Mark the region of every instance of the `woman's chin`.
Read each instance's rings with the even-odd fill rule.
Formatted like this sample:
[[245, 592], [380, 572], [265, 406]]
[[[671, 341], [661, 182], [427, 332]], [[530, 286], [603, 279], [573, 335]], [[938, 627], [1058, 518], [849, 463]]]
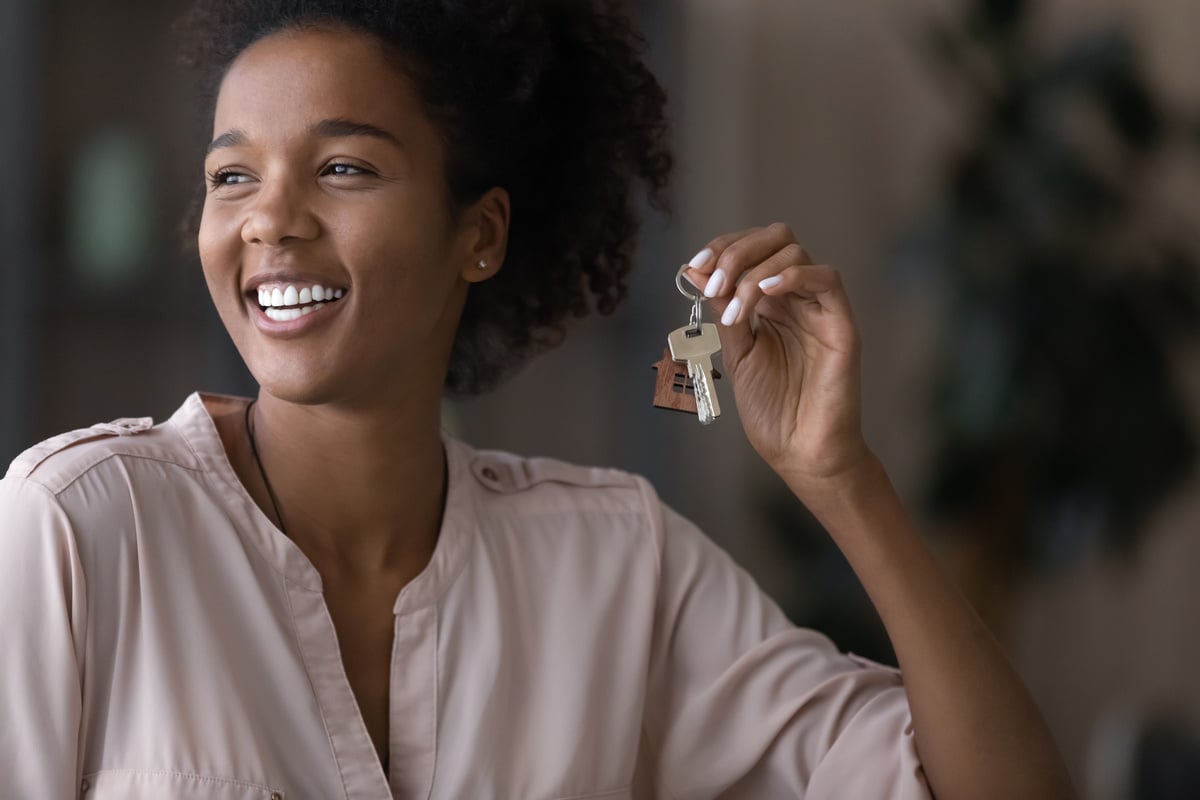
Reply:
[[311, 374], [297, 371], [257, 370], [251, 369], [251, 373], [261, 390], [276, 399], [296, 405], [321, 405], [345, 402], [350, 399], [349, 383], [344, 376], [338, 376], [327, 374]]

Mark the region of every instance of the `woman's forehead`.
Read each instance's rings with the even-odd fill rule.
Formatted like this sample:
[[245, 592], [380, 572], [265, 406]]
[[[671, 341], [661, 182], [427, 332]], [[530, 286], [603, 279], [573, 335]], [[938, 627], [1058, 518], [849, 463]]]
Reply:
[[284, 130], [307, 129], [321, 119], [354, 119], [398, 134], [396, 126], [409, 127], [415, 117], [425, 117], [410, 82], [386, 56], [381, 45], [370, 36], [347, 30], [295, 30], [273, 34], [249, 46], [231, 65], [222, 82], [215, 106], [214, 127], [216, 133], [233, 128], [263, 127]]

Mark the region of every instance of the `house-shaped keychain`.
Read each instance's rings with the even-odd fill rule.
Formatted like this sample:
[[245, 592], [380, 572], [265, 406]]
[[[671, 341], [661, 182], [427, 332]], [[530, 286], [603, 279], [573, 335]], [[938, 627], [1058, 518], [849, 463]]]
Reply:
[[[688, 374], [687, 363], [673, 360], [669, 348], [664, 348], [661, 360], [651, 367], [657, 371], [657, 377], [653, 403], [654, 407], [680, 411], [695, 415], [697, 411], [694, 386]], [[712, 370], [713, 380], [721, 378], [719, 371]]]

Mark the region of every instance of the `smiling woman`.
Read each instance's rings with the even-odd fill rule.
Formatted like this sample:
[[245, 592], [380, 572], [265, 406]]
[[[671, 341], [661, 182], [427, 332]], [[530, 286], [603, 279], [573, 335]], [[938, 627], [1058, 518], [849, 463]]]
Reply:
[[561, 336], [569, 315], [610, 311], [623, 294], [637, 225], [631, 202], [639, 181], [658, 200], [669, 172], [662, 93], [639, 59], [640, 44], [619, 4], [605, 0], [401, 0], [382, 2], [203, 0], [184, 23], [197, 67], [211, 80], [212, 125], [194, 231], [213, 304], [260, 388], [255, 399], [195, 394], [164, 424], [129, 418], [54, 437], [19, 456], [0, 485], [0, 609], [6, 637], [0, 652], [0, 774], [15, 797], [383, 799], [387, 798], [930, 797], [1066, 798], [1071, 790], [1038, 714], [991, 639], [936, 567], [861, 434], [858, 331], [836, 271], [813, 262], [785, 224], [751, 229], [708, 241], [684, 272], [721, 314], [725, 361], [748, 440], [828, 529], [869, 591], [892, 637], [904, 674], [839, 653], [822, 634], [795, 628], [745, 574], [636, 475], [473, 449], [439, 430], [442, 393], [481, 391]]

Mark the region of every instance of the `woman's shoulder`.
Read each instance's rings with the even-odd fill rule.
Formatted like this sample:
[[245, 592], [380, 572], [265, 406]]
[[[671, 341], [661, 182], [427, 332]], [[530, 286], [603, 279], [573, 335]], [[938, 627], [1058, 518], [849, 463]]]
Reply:
[[505, 451], [475, 448], [456, 440], [446, 440], [453, 480], [468, 481], [481, 490], [476, 493], [484, 505], [496, 510], [511, 509], [525, 513], [559, 513], [566, 510], [578, 512], [593, 511], [618, 513], [659, 514], [659, 500], [649, 481], [639, 475], [616, 468], [585, 465], [550, 457], [521, 455]]
[[83, 476], [112, 472], [115, 476], [124, 473], [118, 462], [129, 458], [150, 460], [191, 470], [201, 469], [198, 458], [174, 423], [181, 410], [174, 417], [157, 425], [152, 417], [126, 417], [66, 432], [49, 438], [27, 449], [11, 462], [4, 477], [5, 482], [26, 482], [35, 484], [56, 496], [78, 482]]

